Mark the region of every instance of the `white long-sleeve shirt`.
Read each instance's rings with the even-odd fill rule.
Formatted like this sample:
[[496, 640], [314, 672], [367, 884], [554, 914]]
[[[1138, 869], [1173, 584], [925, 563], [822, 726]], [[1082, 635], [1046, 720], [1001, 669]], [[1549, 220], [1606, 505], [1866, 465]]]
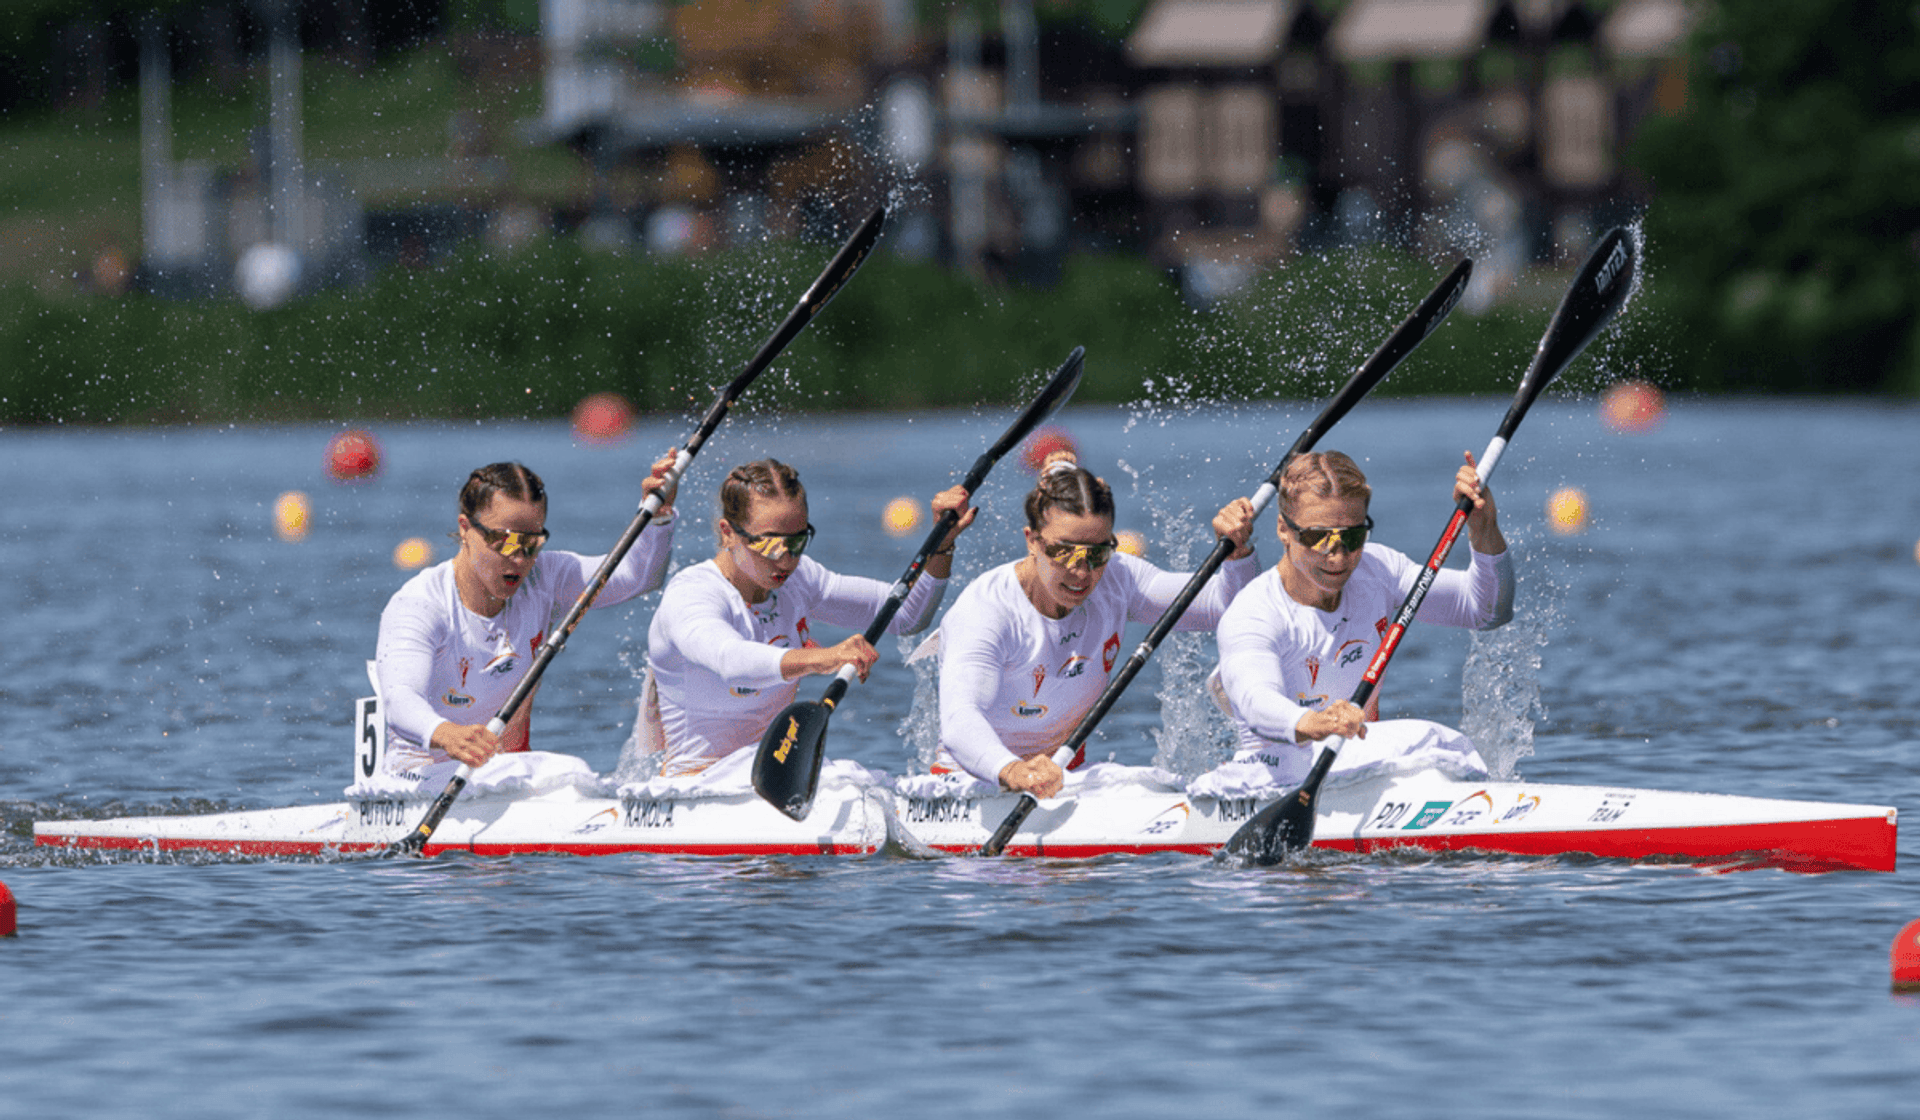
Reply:
[[[403, 765], [420, 760], [398, 757], [428, 753], [433, 730], [442, 722], [471, 725], [484, 723], [495, 714], [524, 675], [556, 616], [572, 606], [606, 557], [549, 549], [538, 554], [527, 577], [499, 614], [489, 618], [471, 611], [460, 601], [451, 560], [427, 568], [408, 580], [392, 597], [381, 615], [376, 656], [391, 759]], [[615, 570], [593, 604], [596, 608], [616, 605], [660, 586], [672, 552], [672, 521], [651, 523]]]
[[[1014, 562], [987, 571], [963, 591], [942, 624], [940, 679], [941, 765], [955, 765], [991, 783], [1010, 762], [1059, 747], [1097, 700], [1121, 656], [1122, 636], [1126, 622], [1155, 622], [1191, 578], [1190, 573], [1172, 573], [1123, 553], [1114, 556], [1089, 596], [1062, 619], [1050, 619], [1035, 608], [1019, 584]], [[1176, 625], [1181, 630], [1212, 629], [1237, 592], [1259, 572], [1256, 556], [1225, 562]]]
[[[786, 650], [822, 645], [811, 637], [812, 624], [822, 622], [857, 632], [865, 631], [883, 605], [894, 585], [867, 578], [836, 574], [805, 555], [791, 576], [760, 603], [748, 603], [712, 560], [680, 570], [669, 582], [649, 629], [647, 658], [656, 683], [665, 752], [663, 774], [692, 773], [739, 749], [756, 746], [770, 722], [796, 697], [800, 679], [783, 680], [780, 663]], [[888, 626], [894, 634], [913, 634], [926, 626], [942, 602], [948, 581], [922, 574]]]
[[[1285, 591], [1277, 565], [1252, 582], [1227, 609], [1218, 626], [1219, 680], [1236, 721], [1241, 754], [1294, 743], [1298, 721], [1309, 711], [1323, 710], [1332, 701], [1350, 699], [1423, 566], [1391, 548], [1369, 542], [1342, 592], [1338, 609], [1328, 612], [1297, 602]], [[1515, 578], [1508, 552], [1493, 556], [1473, 552], [1469, 569], [1440, 571], [1415, 617], [1420, 623], [1490, 630], [1511, 620]]]

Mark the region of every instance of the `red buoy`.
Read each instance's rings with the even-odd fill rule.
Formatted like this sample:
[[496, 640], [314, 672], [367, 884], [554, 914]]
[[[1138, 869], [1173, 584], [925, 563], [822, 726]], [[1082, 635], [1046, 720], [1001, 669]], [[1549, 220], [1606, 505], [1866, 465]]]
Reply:
[[378, 443], [369, 431], [353, 429], [336, 434], [329, 442], [326, 449], [324, 463], [329, 476], [339, 482], [357, 482], [372, 478], [380, 471], [381, 453]]
[[587, 443], [602, 444], [617, 442], [630, 433], [634, 415], [632, 407], [624, 397], [615, 392], [599, 392], [585, 397], [576, 406], [572, 415], [572, 426], [577, 436]]
[[1073, 439], [1063, 428], [1050, 425], [1041, 428], [1031, 435], [1022, 447], [1022, 463], [1028, 471], [1038, 473], [1042, 467], [1047, 457], [1057, 451], [1067, 451], [1077, 456], [1077, 448]]
[[1891, 947], [1891, 967], [1892, 989], [1897, 992], [1920, 992], [1920, 919], [1916, 919], [1905, 926], [1896, 937]]
[[14, 936], [17, 932], [17, 909], [14, 897], [4, 883], [0, 881], [0, 936]]
[[1647, 432], [1658, 426], [1665, 414], [1666, 406], [1663, 394], [1656, 386], [1643, 381], [1629, 380], [1614, 385], [1602, 398], [1600, 408], [1601, 421], [1613, 431], [1630, 434]]

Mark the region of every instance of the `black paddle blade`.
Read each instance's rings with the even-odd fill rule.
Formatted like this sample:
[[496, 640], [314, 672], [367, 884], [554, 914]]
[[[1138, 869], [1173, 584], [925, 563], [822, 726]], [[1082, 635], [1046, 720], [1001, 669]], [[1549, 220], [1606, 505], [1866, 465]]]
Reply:
[[[1318, 440], [1442, 324], [1464, 295], [1472, 274], [1472, 260], [1463, 259], [1359, 368], [1302, 434], [1288, 454], [1288, 460], [1311, 450]], [[1273, 474], [1276, 480], [1286, 467], [1284, 462]]]
[[824, 756], [824, 742], [832, 708], [817, 702], [798, 702], [784, 709], [768, 728], [756, 754], [751, 781], [757, 794], [796, 821], [804, 819], [811, 809]]
[[1604, 235], [1582, 266], [1551, 321], [1522, 384], [1521, 392], [1543, 388], [1560, 374], [1627, 302], [1638, 281], [1638, 249], [1628, 229], [1616, 228]]
[[1305, 848], [1312, 840], [1317, 794], [1303, 786], [1290, 791], [1258, 813], [1230, 837], [1225, 847], [1227, 855], [1253, 865], [1266, 866], [1282, 862], [1290, 852]]
[[821, 275], [803, 296], [802, 303], [810, 315], [816, 314], [825, 307], [852, 276], [856, 273], [877, 244], [887, 215], [887, 208], [883, 205], [876, 208], [849, 237]]
[[1085, 353], [1084, 347], [1076, 346], [1057, 370], [1043, 391], [985, 453], [976, 466], [981, 478], [968, 477], [969, 489], [976, 489], [984, 479], [985, 469], [995, 463], [1023, 441], [1055, 412], [1073, 395], [1081, 380]]

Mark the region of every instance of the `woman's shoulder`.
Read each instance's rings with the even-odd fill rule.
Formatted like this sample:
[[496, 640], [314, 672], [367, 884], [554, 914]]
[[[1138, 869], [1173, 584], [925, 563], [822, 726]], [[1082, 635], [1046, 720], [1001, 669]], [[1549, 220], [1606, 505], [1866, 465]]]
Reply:
[[666, 586], [669, 593], [677, 586], [684, 588], [696, 587], [715, 579], [725, 582], [725, 577], [712, 558], [680, 568], [669, 577]]
[[992, 597], [1005, 597], [1009, 587], [1020, 594], [1017, 576], [1015, 572], [1017, 561], [1010, 561], [988, 569], [971, 579], [961, 591], [955, 602], [979, 602]]
[[411, 576], [389, 598], [389, 607], [420, 603], [436, 605], [445, 600], [445, 592], [452, 586], [454, 560], [450, 559], [440, 563], [429, 566]]

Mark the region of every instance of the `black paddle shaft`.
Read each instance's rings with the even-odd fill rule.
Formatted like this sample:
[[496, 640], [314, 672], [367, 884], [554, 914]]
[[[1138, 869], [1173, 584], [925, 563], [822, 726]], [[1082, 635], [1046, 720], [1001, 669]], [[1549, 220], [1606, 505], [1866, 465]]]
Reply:
[[[1497, 432], [1479, 461], [1478, 472], [1483, 484], [1491, 477], [1516, 429], [1539, 396], [1625, 304], [1637, 282], [1637, 252], [1629, 232], [1617, 228], [1602, 238], [1582, 267], [1555, 314]], [[1336, 735], [1326, 740], [1302, 784], [1254, 816], [1230, 837], [1225, 850], [1264, 865], [1311, 843], [1319, 790], [1344, 741]], [[1429, 558], [1393, 620], [1351, 700], [1356, 707], [1365, 707], [1452, 547], [1474, 504], [1470, 498], [1461, 499]]]
[[[1067, 399], [1078, 385], [1084, 358], [1084, 347], [1076, 347], [1056, 373], [1048, 389], [996, 443], [977, 458], [959, 484], [970, 495], [976, 492], [999, 460]], [[945, 536], [958, 522], [960, 513], [950, 510], [942, 514], [862, 636], [871, 644], [880, 640], [930, 558], [938, 549]], [[839, 676], [831, 683], [821, 702], [831, 706], [843, 696], [850, 684], [845, 676]]]
[[[824, 757], [823, 742], [830, 714], [844, 696], [856, 674], [850, 666], [838, 672], [818, 703], [792, 703], [770, 723], [755, 757], [752, 780], [758, 794], [793, 819], [803, 819], [812, 806]], [[1081, 380], [1085, 348], [1076, 347], [1055, 373], [1044, 390], [986, 452], [979, 456], [960, 484], [970, 495], [976, 492], [994, 466], [1070, 398]], [[863, 636], [870, 643], [878, 642], [944, 537], [958, 521], [959, 513], [947, 511], [939, 519], [901, 578], [897, 581]]]
[[[877, 207], [846, 242], [756, 354], [722, 390], [693, 434], [680, 449], [661, 491], [675, 488], [692, 460], [723, 421], [733, 403], [851, 279], [870, 254], [882, 232], [887, 208]], [[534, 690], [548, 667], [662, 504], [658, 492], [642, 502], [639, 511], [553, 633], [542, 643], [525, 675], [487, 726], [498, 736]], [[463, 763], [415, 829], [385, 849], [388, 856], [421, 852], [466, 785], [474, 768]]]
[[[1276, 496], [1284, 471], [1294, 458], [1311, 450], [1321, 438], [1443, 322], [1464, 293], [1472, 272], [1471, 260], [1462, 260], [1342, 387], [1296, 441], [1251, 500], [1257, 515]], [[1062, 767], [1069, 766], [1088, 738], [1235, 548], [1232, 541], [1222, 537], [1121, 669], [1111, 679], [1094, 704], [1053, 756]], [[978, 853], [988, 857], [1000, 855], [1038, 803], [1038, 799], [1026, 791]]]

